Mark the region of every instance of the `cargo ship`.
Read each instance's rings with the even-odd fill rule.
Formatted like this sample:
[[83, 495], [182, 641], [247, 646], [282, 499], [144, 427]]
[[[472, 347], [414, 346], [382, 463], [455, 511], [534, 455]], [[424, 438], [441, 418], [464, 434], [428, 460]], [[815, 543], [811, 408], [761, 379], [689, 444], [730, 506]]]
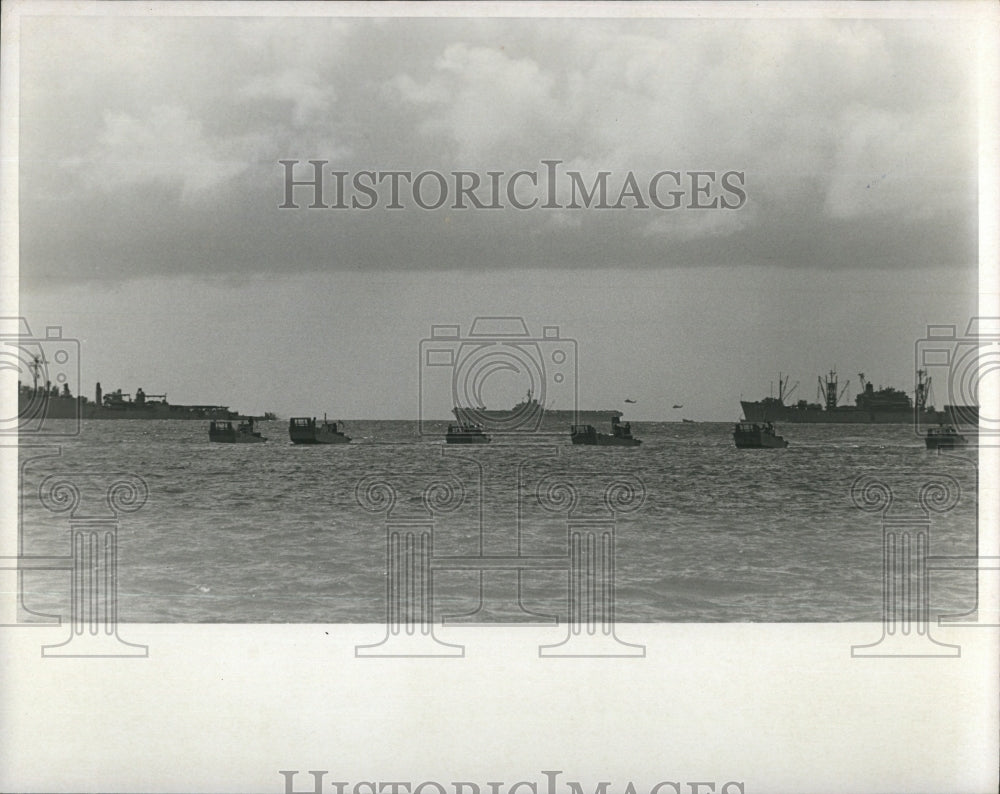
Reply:
[[574, 425], [606, 425], [621, 418], [623, 412], [613, 409], [591, 410], [551, 409], [535, 398], [530, 389], [525, 399], [509, 410], [489, 409], [485, 407], [453, 407], [453, 414], [460, 424], [479, 425], [487, 432], [500, 433], [564, 433]]
[[789, 378], [779, 374], [779, 389], [777, 397], [771, 396], [755, 402], [741, 401], [745, 421], [752, 422], [847, 423], [908, 424], [935, 425], [945, 421], [946, 411], [937, 411], [928, 405], [931, 380], [924, 370], [918, 370], [914, 398], [902, 391], [891, 387], [875, 388], [872, 382], [866, 379], [864, 373], [859, 374], [862, 388], [853, 405], [838, 403], [849, 385], [849, 381], [840, 389], [836, 370], [831, 370], [825, 378], [819, 377], [818, 396], [823, 402], [810, 403], [802, 398], [793, 404], [785, 404], [795, 387], [787, 388]]
[[262, 417], [249, 417], [222, 405], [193, 405], [171, 404], [167, 401], [166, 394], [146, 394], [142, 388], [137, 389], [134, 396], [130, 393], [123, 393], [121, 389], [104, 394], [100, 382], [96, 384], [94, 401], [72, 394], [67, 383], [60, 389], [47, 381], [43, 387], [35, 383], [30, 386], [18, 382], [19, 405], [18, 420], [21, 427], [47, 420], [72, 419], [138, 419], [153, 420], [164, 419], [187, 420], [224, 419], [238, 420], [274, 418], [273, 414], [266, 414]]

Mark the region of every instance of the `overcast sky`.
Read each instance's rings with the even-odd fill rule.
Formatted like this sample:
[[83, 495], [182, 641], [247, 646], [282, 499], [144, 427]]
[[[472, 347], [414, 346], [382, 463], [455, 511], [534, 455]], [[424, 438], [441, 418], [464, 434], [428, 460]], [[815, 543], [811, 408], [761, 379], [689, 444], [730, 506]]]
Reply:
[[[804, 382], [798, 397], [814, 397], [816, 376], [835, 365], [847, 377], [912, 388], [914, 343], [928, 323], [964, 323], [976, 310], [977, 220], [977, 56], [973, 24], [957, 20], [621, 20], [129, 18], [40, 16], [20, 20], [20, 310], [34, 326], [58, 323], [83, 341], [83, 390], [142, 387], [178, 402], [223, 402], [245, 410], [403, 418], [417, 415], [419, 343], [435, 322], [468, 326], [476, 315], [524, 315], [533, 332], [554, 324], [578, 345], [582, 406], [618, 407], [629, 396], [635, 418], [732, 419], [740, 397], [763, 396], [779, 368]], [[655, 207], [630, 198], [614, 209], [455, 209], [385, 208], [387, 187], [374, 209], [308, 209], [310, 189], [297, 188], [298, 209], [286, 209], [283, 161], [327, 160], [326, 171], [407, 171], [540, 172], [549, 158], [590, 182], [606, 170], [613, 204], [630, 171], [643, 193], [657, 172], [739, 172], [745, 199], [736, 209], [699, 209]], [[499, 377], [493, 398], [500, 406], [522, 387]], [[564, 176], [558, 203], [568, 203]]]

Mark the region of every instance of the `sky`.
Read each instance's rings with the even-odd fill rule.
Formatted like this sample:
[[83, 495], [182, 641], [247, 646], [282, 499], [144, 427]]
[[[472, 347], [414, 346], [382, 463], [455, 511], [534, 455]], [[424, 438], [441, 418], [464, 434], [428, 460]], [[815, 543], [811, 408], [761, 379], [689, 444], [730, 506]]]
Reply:
[[[800, 383], [796, 398], [815, 399], [817, 376], [835, 367], [852, 400], [860, 371], [877, 384], [913, 390], [915, 345], [930, 324], [964, 324], [977, 311], [978, 57], [975, 22], [968, 19], [753, 18], [613, 19], [118, 17], [41, 15], [20, 18], [19, 143], [19, 310], [35, 332], [53, 324], [81, 342], [81, 393], [92, 395], [94, 385], [167, 394], [170, 402], [223, 403], [244, 411], [377, 418], [448, 417], [445, 391], [426, 401], [427, 382], [448, 374], [427, 369], [421, 345], [436, 324], [458, 325], [460, 346], [478, 316], [522, 317], [543, 358], [556, 346], [576, 353], [570, 374], [580, 408], [625, 408], [636, 420], [738, 419], [739, 399], [766, 396], [781, 371]], [[526, 386], [520, 374], [499, 370], [485, 390], [489, 407], [513, 404]], [[323, 160], [323, 207], [311, 208], [313, 188], [287, 186], [285, 159], [297, 181], [312, 177], [311, 160]], [[430, 173], [417, 196], [404, 176], [394, 209], [385, 172]], [[589, 206], [571, 188], [592, 188], [604, 172], [609, 189], [604, 208]], [[475, 201], [457, 201], [455, 171], [480, 182]], [[348, 188], [339, 208], [334, 171], [372, 186], [372, 194]], [[440, 183], [441, 173], [448, 199], [434, 210]], [[545, 327], [558, 327], [559, 343], [542, 337]]]

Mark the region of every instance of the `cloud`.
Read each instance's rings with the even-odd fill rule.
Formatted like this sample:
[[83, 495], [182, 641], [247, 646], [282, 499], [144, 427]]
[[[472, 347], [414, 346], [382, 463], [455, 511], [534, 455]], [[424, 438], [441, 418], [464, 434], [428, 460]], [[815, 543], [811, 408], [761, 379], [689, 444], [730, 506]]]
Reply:
[[[961, 22], [830, 20], [488, 20], [159, 19], [95, 17], [27, 20], [21, 45], [21, 270], [23, 277], [172, 273], [193, 269], [227, 272], [372, 268], [510, 268], [532, 263], [600, 267], [611, 261], [643, 267], [749, 262], [823, 268], [975, 261], [976, 139], [974, 34]], [[748, 201], [739, 211], [530, 211], [282, 211], [282, 159], [326, 159], [335, 170], [498, 170], [541, 169], [541, 159], [556, 158], [590, 182], [603, 170], [618, 187], [631, 171], [642, 181], [662, 170], [744, 171]]]
[[126, 113], [107, 113], [95, 147], [84, 156], [69, 160], [65, 163], [87, 187], [107, 192], [136, 185], [155, 183], [178, 188], [182, 200], [188, 201], [229, 181], [246, 171], [253, 159], [252, 152], [261, 141], [253, 136], [227, 138], [206, 135], [202, 123], [183, 108], [172, 106], [158, 106], [150, 109], [146, 117], [138, 118]]
[[271, 99], [289, 103], [292, 107], [291, 122], [295, 128], [300, 129], [317, 120], [327, 118], [335, 99], [335, 92], [331, 85], [323, 85], [323, 78], [314, 69], [290, 68], [276, 73], [257, 76], [240, 88], [238, 94], [240, 98], [250, 101]]
[[407, 74], [397, 75], [391, 82], [403, 100], [423, 107], [423, 115], [418, 127], [423, 134], [433, 138], [449, 140], [456, 146], [456, 158], [462, 162], [484, 162], [504, 152], [506, 142], [523, 136], [527, 129], [537, 134], [554, 102], [551, 92], [554, 78], [530, 58], [511, 58], [499, 48], [475, 47], [462, 43], [450, 44], [434, 61], [432, 77], [420, 84]]

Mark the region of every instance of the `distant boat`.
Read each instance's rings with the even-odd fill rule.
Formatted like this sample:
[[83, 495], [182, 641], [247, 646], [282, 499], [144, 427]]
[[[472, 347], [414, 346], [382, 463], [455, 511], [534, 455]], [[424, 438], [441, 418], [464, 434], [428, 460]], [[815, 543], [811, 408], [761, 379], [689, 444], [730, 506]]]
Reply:
[[254, 420], [251, 418], [246, 421], [240, 422], [236, 425], [230, 420], [212, 420], [209, 429], [209, 442], [230, 443], [258, 443], [268, 441], [258, 432], [254, 431]]
[[761, 423], [742, 421], [735, 424], [733, 436], [736, 447], [741, 449], [752, 448], [784, 448], [788, 446], [788, 442], [776, 434], [774, 427], [770, 422]]
[[674, 409], [681, 409], [685, 406], [679, 404], [675, 404], [671, 407]]
[[969, 440], [952, 426], [947, 426], [943, 425], [938, 428], [929, 428], [925, 440], [926, 448], [931, 449], [952, 448], [966, 446], [969, 444]]
[[624, 446], [639, 446], [642, 442], [632, 436], [630, 423], [621, 424], [616, 416], [611, 422], [612, 428], [612, 434], [598, 432], [592, 425], [573, 425], [571, 429], [571, 442], [576, 445]]
[[289, 419], [289, 434], [291, 441], [295, 444], [343, 444], [351, 442], [351, 438], [342, 432], [337, 422], [327, 421], [325, 414], [321, 424], [313, 417], [297, 417]]
[[492, 438], [484, 432], [483, 428], [478, 425], [472, 424], [453, 424], [448, 426], [447, 432], [445, 438], [446, 443], [453, 444], [476, 444], [489, 443]]
[[696, 423], [696, 420], [691, 420], [686, 418], [682, 418], [682, 423]]

